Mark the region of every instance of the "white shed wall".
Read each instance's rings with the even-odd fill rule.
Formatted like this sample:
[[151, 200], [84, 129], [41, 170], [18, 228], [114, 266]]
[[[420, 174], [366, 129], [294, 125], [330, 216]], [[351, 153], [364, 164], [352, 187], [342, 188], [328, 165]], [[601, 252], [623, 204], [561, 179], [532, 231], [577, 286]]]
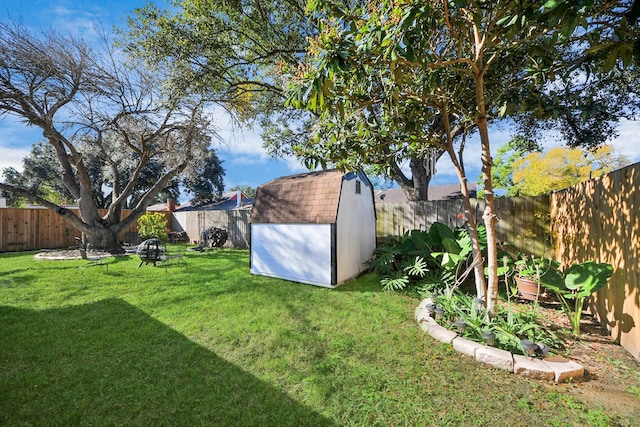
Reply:
[[332, 271], [331, 264], [331, 225], [327, 224], [251, 224], [251, 273], [273, 277], [304, 283], [328, 287], [332, 287], [331, 282]]
[[338, 211], [338, 215], [336, 228], [337, 234], [336, 244], [337, 248], [337, 283], [341, 283], [360, 274], [369, 267], [365, 264], [371, 257], [376, 247], [376, 230], [375, 209], [371, 187], [366, 186], [361, 180], [361, 194], [356, 194], [356, 179], [343, 180]]

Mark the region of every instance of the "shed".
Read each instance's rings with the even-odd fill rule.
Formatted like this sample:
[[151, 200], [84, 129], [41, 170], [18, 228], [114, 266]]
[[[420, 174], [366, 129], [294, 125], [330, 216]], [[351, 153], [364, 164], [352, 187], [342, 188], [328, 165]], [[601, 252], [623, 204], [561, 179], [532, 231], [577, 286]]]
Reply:
[[364, 272], [376, 246], [376, 219], [372, 184], [364, 173], [343, 173], [336, 170], [312, 172], [278, 178], [258, 187], [250, 219], [251, 227], [251, 273], [332, 288]]

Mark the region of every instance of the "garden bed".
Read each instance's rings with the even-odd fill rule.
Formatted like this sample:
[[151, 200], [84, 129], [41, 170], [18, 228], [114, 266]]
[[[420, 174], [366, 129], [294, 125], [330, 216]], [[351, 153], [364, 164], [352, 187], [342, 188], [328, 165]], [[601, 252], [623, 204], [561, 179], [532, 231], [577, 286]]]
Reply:
[[[580, 364], [585, 368], [584, 378], [565, 385], [564, 389], [581, 401], [591, 406], [600, 406], [608, 413], [624, 414], [630, 418], [637, 417], [640, 410], [640, 388], [638, 382], [638, 373], [640, 369], [640, 363], [631, 356], [623, 347], [616, 343], [605, 328], [601, 326], [593, 316], [583, 313], [581, 324], [581, 332], [580, 336], [569, 333], [571, 327], [565, 315], [560, 309], [559, 303], [549, 303], [537, 307], [549, 324], [558, 330], [568, 331], [561, 334], [564, 344], [563, 354]], [[633, 390], [635, 395], [627, 392]]]
[[[636, 360], [610, 336], [606, 329], [599, 324], [593, 316], [584, 314], [581, 323], [581, 335], [570, 334], [571, 326], [561, 309], [559, 303], [550, 300], [543, 304], [537, 305], [535, 309], [548, 326], [561, 336], [563, 344], [561, 354], [584, 368], [583, 374], [578, 377], [569, 377], [565, 384], [558, 384], [562, 389], [590, 406], [600, 407], [607, 413], [623, 414], [631, 419], [637, 416], [640, 411], [640, 388], [637, 381], [640, 363]], [[515, 303], [517, 310], [531, 310], [531, 302]], [[416, 310], [416, 319], [420, 325], [424, 321], [419, 310], [426, 303], [424, 299]], [[428, 331], [428, 328], [421, 325], [423, 329]]]

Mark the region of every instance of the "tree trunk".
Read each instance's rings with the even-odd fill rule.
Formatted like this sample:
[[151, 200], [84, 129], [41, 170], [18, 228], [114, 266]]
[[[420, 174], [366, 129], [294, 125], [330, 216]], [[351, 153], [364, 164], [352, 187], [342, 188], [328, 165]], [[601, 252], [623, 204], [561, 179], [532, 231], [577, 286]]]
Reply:
[[480, 134], [482, 149], [482, 172], [484, 188], [484, 195], [486, 203], [483, 218], [485, 225], [487, 237], [487, 266], [488, 270], [487, 289], [487, 308], [489, 312], [493, 313], [498, 302], [498, 285], [499, 283], [497, 271], [497, 246], [496, 225], [498, 221], [494, 206], [494, 197], [491, 178], [492, 159], [491, 158], [486, 117], [478, 122], [478, 129]]
[[[467, 226], [472, 246], [473, 264], [477, 298], [482, 299], [486, 301], [486, 283], [484, 273], [484, 263], [477, 228], [477, 223], [475, 217], [475, 213], [471, 205], [465, 169], [462, 160], [462, 152], [460, 152], [460, 160], [457, 156], [453, 144], [454, 133], [451, 128], [446, 103], [442, 103], [441, 108], [444, 130], [446, 137], [446, 150], [454, 166], [460, 183], [467, 220]], [[455, 131], [462, 133], [462, 129], [459, 128]]]
[[[484, 74], [481, 70], [475, 77], [476, 93], [476, 103], [477, 105], [475, 121], [479, 132], [481, 143], [482, 172], [484, 188], [484, 195], [486, 204], [483, 216], [487, 237], [487, 267], [488, 271], [487, 286], [487, 308], [490, 313], [495, 313], [495, 308], [498, 302], [498, 285], [499, 283], [497, 271], [497, 248], [496, 225], [498, 221], [495, 213], [494, 204], [494, 196], [491, 177], [492, 163], [486, 111], [484, 88]], [[477, 69], [482, 70], [482, 66]]]
[[425, 166], [425, 160], [413, 157], [410, 161], [410, 166], [412, 174], [413, 188], [413, 193], [409, 200], [414, 201], [424, 201], [428, 200], [428, 189], [430, 181], [432, 177], [431, 172], [428, 167]]
[[484, 262], [481, 250], [480, 242], [477, 230], [477, 224], [474, 212], [470, 202], [470, 197], [468, 189], [466, 173], [463, 166], [457, 158], [452, 144], [449, 144], [447, 151], [453, 164], [460, 182], [461, 190], [466, 216], [468, 230], [472, 246], [473, 264], [477, 298], [482, 299], [486, 301], [487, 290], [484, 272]]
[[102, 250], [115, 254], [124, 253], [124, 251], [118, 242], [118, 236], [116, 232], [109, 228], [96, 226], [97, 227], [92, 227], [86, 232], [85, 232], [89, 249]]
[[[430, 168], [425, 159], [412, 157], [410, 160], [411, 179], [407, 178], [401, 168], [396, 164], [393, 165], [393, 178], [406, 195], [408, 200], [413, 201], [424, 201], [428, 200], [428, 191], [431, 179], [434, 177]], [[436, 158], [431, 161], [437, 161], [445, 151], [438, 150]]]

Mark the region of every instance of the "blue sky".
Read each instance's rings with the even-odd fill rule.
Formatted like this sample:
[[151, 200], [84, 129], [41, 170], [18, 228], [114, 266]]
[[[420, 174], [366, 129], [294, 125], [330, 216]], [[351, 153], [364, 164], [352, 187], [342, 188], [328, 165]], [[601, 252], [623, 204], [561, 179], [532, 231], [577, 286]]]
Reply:
[[[83, 37], [89, 43], [95, 39], [94, 23], [100, 21], [107, 30], [115, 26], [125, 26], [127, 18], [134, 8], [142, 7], [148, 2], [143, 0], [118, 1], [114, 0], [69, 0], [53, 1], [31, 0], [0, 0], [0, 18], [5, 19], [20, 20], [30, 28], [54, 28], [58, 31]], [[271, 159], [263, 149], [258, 130], [233, 129], [226, 117], [220, 116], [217, 126], [224, 143], [216, 148], [226, 173], [224, 178], [226, 189], [239, 185], [247, 185], [254, 187], [280, 176], [303, 172], [305, 168], [295, 159]], [[0, 118], [0, 170], [9, 165], [21, 170], [22, 158], [29, 153], [31, 145], [42, 138], [41, 131], [35, 128], [28, 128], [14, 117]], [[640, 161], [640, 125], [635, 122], [623, 121], [619, 130], [620, 136], [612, 142], [618, 152], [625, 153], [634, 162]], [[474, 182], [480, 173], [479, 140], [475, 137], [466, 142], [465, 163], [469, 179]], [[458, 182], [451, 163], [446, 159], [438, 162], [436, 178], [432, 182], [432, 186]], [[490, 130], [493, 151], [509, 140], [509, 129], [494, 125]], [[558, 144], [550, 137], [546, 145], [550, 146]], [[158, 0], [154, 2], [160, 6], [167, 4]]]

